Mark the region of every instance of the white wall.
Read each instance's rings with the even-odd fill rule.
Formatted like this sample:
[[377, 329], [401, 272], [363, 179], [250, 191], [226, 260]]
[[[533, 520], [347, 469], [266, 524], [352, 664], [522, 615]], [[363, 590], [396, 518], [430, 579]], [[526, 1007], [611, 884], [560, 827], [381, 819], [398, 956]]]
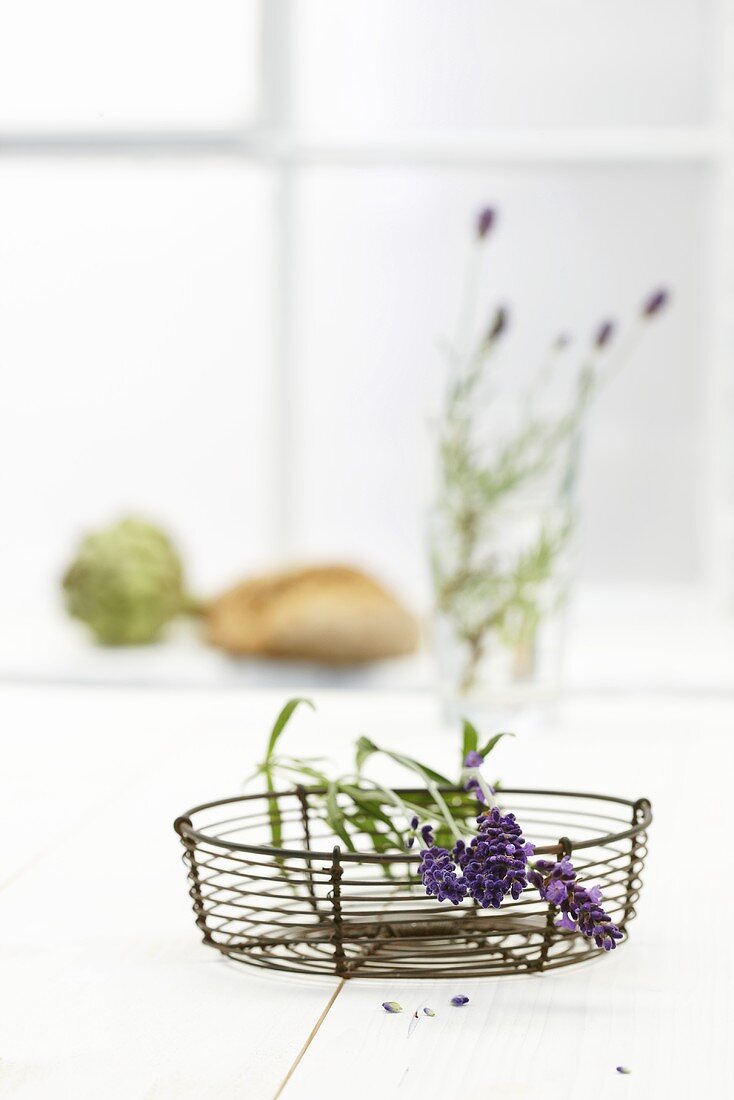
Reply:
[[710, 115], [714, 3], [710, 0], [454, 0], [348, 0], [297, 0], [294, 6], [296, 34], [296, 115], [299, 126], [317, 132], [382, 134], [420, 128], [449, 131], [481, 131], [491, 127], [680, 125], [702, 122]]
[[[258, 98], [257, 3], [212, 3], [204, 20], [198, 5], [155, 2], [127, 7], [124, 34], [86, 3], [59, 21], [57, 4], [6, 5], [0, 26], [0, 129], [17, 140], [0, 158], [0, 482], [1, 551], [0, 605], [46, 606], [77, 532], [131, 508], [162, 519], [182, 539], [198, 586], [210, 590], [280, 556], [347, 556], [378, 570], [420, 603], [427, 596], [422, 532], [429, 477], [424, 423], [442, 375], [434, 337], [454, 326], [469, 230], [477, 206], [494, 202], [502, 216], [487, 253], [482, 302], [507, 301], [514, 317], [504, 369], [525, 370], [558, 327], [583, 334], [606, 312], [626, 318], [653, 284], [671, 285], [675, 301], [595, 411], [582, 488], [586, 517], [582, 572], [594, 580], [693, 581], [702, 578], [707, 387], [710, 167], [684, 152], [679, 156], [592, 157], [589, 164], [533, 154], [523, 162], [451, 166], [446, 158], [380, 163], [380, 143], [481, 139], [500, 130], [506, 138], [542, 127], [584, 127], [590, 148], [613, 129], [620, 149], [634, 143], [634, 126], [654, 127], [652, 144], [711, 121], [714, 5], [703, 0], [474, 0], [448, 5], [437, 0], [302, 0], [293, 5], [291, 88], [297, 141], [376, 142], [377, 152], [360, 163], [285, 167], [292, 184], [292, 357], [287, 369], [292, 419], [277, 406], [276, 335], [286, 318], [278, 312], [276, 262], [281, 250], [283, 163], [229, 152], [220, 135], [252, 120]], [[285, 447], [291, 476], [292, 544], [283, 546], [277, 527], [276, 448]], [[167, 131], [157, 154], [100, 152], [84, 133], [122, 137]], [[79, 132], [78, 148], [23, 152], [23, 140], [61, 133]], [[175, 140], [195, 132], [190, 155]], [[586, 139], [576, 131], [576, 161]]]
[[272, 184], [262, 170], [228, 161], [22, 160], [0, 161], [0, 357], [3, 399], [0, 403], [0, 514], [2, 518], [2, 601], [45, 604], [78, 532], [131, 509], [162, 519], [183, 540], [200, 585], [213, 586], [271, 551], [271, 497], [269, 481], [272, 430], [269, 343], [272, 327]]
[[257, 108], [259, 72], [257, 45], [259, 5], [251, 0], [217, 0], [203, 5], [199, 0], [125, 0], [125, 4], [99, 0], [25, 0], [0, 7], [0, 124], [6, 132], [34, 129], [47, 134], [84, 128], [103, 132], [124, 133], [131, 129], [221, 127], [251, 121]]

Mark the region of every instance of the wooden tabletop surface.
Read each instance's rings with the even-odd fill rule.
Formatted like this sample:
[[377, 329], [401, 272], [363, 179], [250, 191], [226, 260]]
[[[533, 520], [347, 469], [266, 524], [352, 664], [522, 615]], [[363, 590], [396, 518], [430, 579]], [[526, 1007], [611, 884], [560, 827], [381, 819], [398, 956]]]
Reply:
[[[517, 725], [518, 739], [506, 743], [495, 764], [506, 785], [553, 786], [652, 799], [655, 816], [639, 913], [627, 944], [595, 962], [546, 975], [513, 979], [390, 983], [309, 979], [261, 972], [228, 961], [201, 945], [192, 917], [173, 819], [196, 802], [238, 793], [242, 779], [261, 754], [265, 734], [288, 691], [4, 686], [0, 687], [0, 1096], [111, 1100], [217, 1098], [308, 1100], [347, 1096], [422, 1098], [487, 1095], [499, 1097], [724, 1097], [731, 1087], [731, 873], [727, 865], [734, 703], [727, 695], [588, 697], [563, 704], [555, 714]], [[317, 691], [318, 714], [298, 713], [287, 736], [293, 752], [326, 753], [344, 767], [354, 738], [363, 733], [449, 767], [457, 756], [456, 736], [441, 724], [435, 702], [423, 693]], [[437, 1011], [408, 1033], [412, 1010], [426, 1003]], [[387, 1016], [379, 1005], [389, 998], [405, 1006], [402, 1015]], [[471, 998], [463, 1009], [449, 1006], [456, 992]]]

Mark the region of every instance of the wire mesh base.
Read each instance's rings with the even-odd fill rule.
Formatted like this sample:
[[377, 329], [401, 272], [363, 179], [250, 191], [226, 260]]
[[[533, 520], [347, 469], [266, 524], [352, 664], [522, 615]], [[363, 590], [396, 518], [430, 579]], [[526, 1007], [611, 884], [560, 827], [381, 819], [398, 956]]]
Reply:
[[[206, 943], [231, 958], [254, 966], [294, 973], [367, 978], [415, 978], [495, 976], [546, 971], [583, 961], [602, 952], [583, 935], [556, 927], [557, 910], [529, 887], [516, 902], [508, 898], [500, 910], [484, 910], [468, 899], [456, 907], [427, 896], [417, 875], [418, 857], [411, 853], [384, 854], [343, 851], [302, 787], [292, 791], [246, 796], [204, 804], [179, 817], [174, 825], [183, 843], [196, 922]], [[649, 801], [569, 792], [508, 789], [501, 792], [502, 802], [515, 813], [537, 854], [554, 857], [571, 854], [580, 881], [601, 886], [606, 911], [624, 933], [635, 916], [652, 815]], [[269, 809], [277, 803], [282, 833], [280, 847], [272, 846]]]

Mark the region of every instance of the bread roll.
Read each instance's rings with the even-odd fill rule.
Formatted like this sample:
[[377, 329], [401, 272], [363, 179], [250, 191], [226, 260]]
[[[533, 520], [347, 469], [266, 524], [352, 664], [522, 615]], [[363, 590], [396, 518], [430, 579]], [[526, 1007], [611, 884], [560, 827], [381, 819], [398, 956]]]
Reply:
[[329, 665], [358, 664], [413, 652], [418, 642], [418, 628], [414, 617], [374, 580], [357, 569], [332, 565], [294, 569], [254, 578], [241, 583], [211, 603], [205, 617], [206, 638], [209, 642], [234, 654], [314, 661]]

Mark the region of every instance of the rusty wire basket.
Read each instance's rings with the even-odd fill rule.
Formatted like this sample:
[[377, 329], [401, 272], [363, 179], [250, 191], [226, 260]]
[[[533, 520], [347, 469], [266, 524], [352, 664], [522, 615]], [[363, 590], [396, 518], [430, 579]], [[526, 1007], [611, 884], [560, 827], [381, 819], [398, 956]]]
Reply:
[[[367, 978], [415, 978], [495, 976], [545, 971], [577, 963], [603, 953], [583, 935], [556, 927], [557, 910], [529, 886], [517, 901], [508, 899], [499, 910], [484, 910], [468, 899], [456, 907], [427, 896], [417, 874], [418, 856], [411, 853], [379, 854], [343, 851], [301, 786], [291, 791], [238, 797], [200, 805], [177, 819], [174, 826], [184, 845], [194, 911], [204, 942], [233, 959], [260, 967], [295, 973]], [[517, 815], [527, 839], [536, 844], [536, 854], [557, 857], [570, 853], [580, 881], [602, 886], [605, 910], [623, 932], [635, 916], [652, 815], [649, 801], [558, 791], [504, 789], [500, 801]], [[270, 844], [269, 802], [276, 799], [282, 824], [282, 848]], [[397, 792], [407, 797], [417, 792], [411, 789]]]

